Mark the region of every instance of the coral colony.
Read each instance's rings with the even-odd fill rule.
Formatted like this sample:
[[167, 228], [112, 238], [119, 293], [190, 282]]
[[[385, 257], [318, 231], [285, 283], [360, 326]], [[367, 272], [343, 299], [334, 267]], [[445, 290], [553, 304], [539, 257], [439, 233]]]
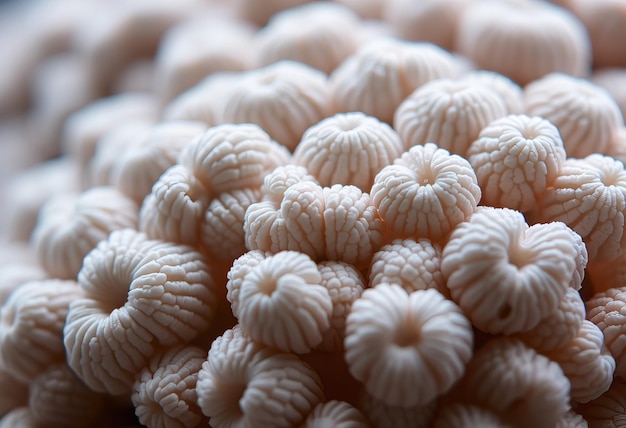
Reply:
[[626, 425], [626, 125], [626, 1], [622, 0], [262, 0], [26, 0], [7, 2], [0, 8], [0, 319], [0, 428], [379, 427], [383, 428], [530, 427], [614, 427]]

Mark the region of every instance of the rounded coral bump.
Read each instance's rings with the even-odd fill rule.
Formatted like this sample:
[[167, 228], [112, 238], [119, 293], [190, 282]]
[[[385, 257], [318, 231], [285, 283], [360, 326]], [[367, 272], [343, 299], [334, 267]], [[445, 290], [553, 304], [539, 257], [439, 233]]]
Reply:
[[437, 290], [447, 297], [450, 295], [441, 271], [441, 247], [426, 239], [397, 239], [384, 246], [373, 255], [369, 273], [369, 286], [373, 287], [386, 282], [400, 285], [408, 292], [433, 288]]
[[372, 289], [366, 290], [361, 297], [353, 303], [351, 311], [346, 321], [345, 357], [352, 375], [364, 384], [369, 394], [391, 406], [409, 407], [426, 404], [447, 391], [461, 377], [472, 354], [473, 336], [470, 323], [454, 303], [446, 299], [436, 290], [419, 290], [409, 294], [398, 285], [383, 283]]
[[258, 202], [262, 199], [262, 191], [258, 189], [242, 189], [221, 193], [211, 200], [204, 214], [199, 231], [200, 235], [199, 239], [205, 249], [214, 259], [224, 261], [233, 260], [242, 254], [246, 252], [244, 223], [246, 210], [251, 205]]
[[301, 139], [306, 129], [333, 113], [326, 74], [318, 70], [299, 62], [285, 60], [247, 72], [241, 80], [235, 83], [224, 100], [223, 117], [224, 121], [230, 123], [254, 123], [261, 127], [276, 141], [292, 151]]
[[[244, 225], [246, 245], [249, 250], [258, 249], [275, 253], [288, 250], [302, 252], [314, 259], [322, 259], [325, 253], [324, 218], [325, 208], [324, 189], [315, 182], [296, 175], [295, 180], [286, 183], [279, 180], [275, 192], [269, 192], [265, 200], [249, 206], [244, 217]], [[279, 198], [279, 202], [274, 201]]]
[[226, 331], [214, 341], [198, 375], [197, 385], [198, 403], [203, 413], [210, 418], [213, 427], [250, 426], [254, 425], [280, 427], [290, 427], [299, 425], [323, 398], [322, 386], [319, 377], [310, 366], [293, 354], [279, 352], [254, 342], [237, 327]]
[[578, 76], [588, 73], [590, 66], [591, 47], [587, 32], [581, 22], [565, 9], [540, 1], [492, 0], [471, 3], [461, 15], [455, 46], [456, 50], [468, 57], [476, 64], [477, 68], [496, 71], [509, 77], [522, 85], [549, 73], [558, 71]]
[[112, 187], [94, 187], [80, 194], [63, 194], [49, 199], [40, 211], [37, 225], [33, 233], [33, 244], [37, 251], [39, 261], [49, 275], [56, 278], [75, 280], [81, 266], [83, 258], [102, 240], [106, 238], [113, 230], [127, 228], [136, 228], [138, 220], [138, 207], [135, 202]]
[[81, 428], [95, 423], [102, 414], [105, 407], [104, 395], [95, 392], [86, 387], [83, 383], [64, 363], [51, 365], [30, 384], [29, 405], [33, 418], [37, 423], [46, 426], [62, 426], [70, 428]]
[[272, 255], [272, 253], [259, 250], [250, 250], [234, 260], [227, 274], [227, 278], [228, 280], [226, 285], [227, 291], [227, 299], [230, 303], [232, 312], [235, 317], [239, 317], [239, 295], [244, 278], [250, 271], [259, 265], [262, 260]]
[[613, 288], [595, 295], [586, 302], [587, 312], [587, 318], [601, 330], [603, 334], [605, 344], [616, 362], [615, 375], [621, 377], [622, 379], [626, 378], [626, 343], [623, 342], [626, 335], [626, 288]]
[[423, 146], [414, 146], [391, 165], [386, 167], [376, 176], [371, 192], [372, 200], [389, 229], [401, 237], [413, 237], [426, 238], [436, 241], [442, 240], [456, 225], [468, 219], [476, 208], [481, 196], [475, 173], [468, 161], [457, 155], [452, 155], [446, 150], [438, 148], [435, 144], [429, 143]]
[[365, 287], [364, 280], [362, 276], [356, 268], [344, 262], [328, 261], [317, 264], [321, 275], [321, 285], [326, 288], [332, 301], [333, 307], [330, 322], [330, 327], [323, 335], [323, 341], [315, 348], [325, 351], [331, 352], [343, 349], [343, 343], [345, 336], [345, 329], [346, 319], [350, 312], [352, 305], [361, 295]]
[[483, 207], [467, 221], [455, 228], [443, 250], [442, 259], [442, 271], [453, 299], [479, 329], [493, 334], [500, 333], [508, 334], [531, 329], [556, 310], [568, 287], [576, 268], [577, 249], [574, 237], [565, 224], [558, 222], [528, 226], [522, 214], [514, 210]]
[[366, 268], [369, 264], [374, 253], [381, 246], [386, 235], [386, 227], [369, 194], [365, 193], [356, 186], [350, 186], [335, 185], [330, 188], [323, 188], [324, 206], [324, 231], [325, 255], [327, 259], [341, 261], [355, 265], [359, 269]]
[[569, 397], [570, 383], [557, 363], [527, 347], [520, 341], [501, 336], [490, 341], [476, 352], [472, 361], [468, 364], [461, 388], [464, 400], [494, 412], [506, 423], [516, 426], [553, 427], [569, 408]]
[[377, 173], [385, 166], [393, 162], [404, 150], [401, 140], [395, 131], [387, 124], [360, 112], [341, 113], [325, 119], [309, 128], [304, 134], [302, 140], [294, 150], [293, 163], [305, 167], [317, 180], [322, 186], [330, 186], [334, 184], [355, 185], [365, 191], [369, 190]]
[[585, 79], [578, 78], [562, 73], [552, 73], [527, 85], [524, 89], [525, 113], [534, 116], [540, 116], [550, 121], [559, 129], [568, 157], [582, 158], [595, 153], [606, 153], [615, 135], [624, 124], [622, 115], [619, 106], [606, 90]]
[[267, 26], [260, 30], [253, 39], [256, 50], [256, 61], [261, 67], [283, 60], [293, 60], [306, 64], [330, 74], [342, 61], [356, 50], [360, 41], [360, 22], [355, 13], [345, 6], [331, 2], [310, 2], [309, 4], [291, 8], [276, 14], [270, 20]]
[[63, 328], [68, 309], [72, 301], [82, 297], [82, 291], [74, 281], [68, 280], [45, 279], [25, 283], [14, 290], [0, 309], [0, 369], [8, 372], [22, 382], [30, 382], [52, 365], [64, 361], [63, 336]]
[[259, 188], [263, 183], [264, 176], [278, 166], [287, 163], [289, 156], [288, 152], [274, 141], [270, 139], [269, 135], [258, 126], [253, 124], [223, 124], [208, 128], [205, 133], [189, 142], [182, 151], [179, 157], [179, 163], [186, 167], [208, 190], [213, 195], [237, 189], [252, 188]]
[[339, 112], [362, 112], [388, 123], [392, 123], [394, 112], [405, 98], [420, 86], [434, 79], [455, 78], [460, 72], [458, 63], [452, 55], [436, 45], [425, 42], [411, 42], [389, 38], [376, 38], [362, 46], [353, 54], [341, 63], [330, 76], [330, 84], [332, 96]]
[[198, 241], [200, 228], [209, 200], [209, 192], [199, 180], [184, 166], [177, 164], [167, 169], [153, 185], [151, 193], [144, 199], [139, 216], [139, 228], [149, 239], [157, 239], [190, 245], [196, 245]]
[[603, 332], [594, 324], [585, 319], [576, 337], [569, 342], [563, 347], [547, 352], [546, 355], [561, 366], [565, 375], [569, 380], [571, 385], [570, 394], [573, 401], [581, 403], [588, 402], [599, 397], [608, 390], [613, 380], [616, 365], [615, 360], [604, 346]]
[[535, 209], [539, 199], [554, 182], [566, 157], [565, 151], [558, 129], [548, 121], [539, 117], [532, 117], [524, 115], [510, 115], [492, 122], [481, 131], [479, 137], [470, 146], [467, 152], [468, 159], [475, 171], [482, 190], [482, 204], [497, 207], [505, 207], [525, 212]]
[[322, 278], [316, 264], [305, 254], [292, 251], [283, 251], [264, 259], [244, 276], [238, 295], [230, 293], [231, 298], [237, 297], [237, 317], [242, 328], [252, 339], [271, 347], [287, 352], [306, 353], [322, 342], [324, 332], [330, 328], [330, 321], [333, 305], [328, 290], [321, 283]]
[[561, 170], [554, 183], [544, 194], [534, 216], [541, 222], [561, 221], [567, 224], [582, 237], [587, 249], [589, 261], [611, 261], [620, 257], [626, 238], [624, 231], [624, 220], [626, 212], [626, 172], [622, 163], [611, 157], [598, 154], [592, 154], [583, 159], [567, 159], [563, 164]]
[[564, 347], [577, 336], [585, 318], [586, 314], [585, 305], [578, 291], [574, 288], [570, 287], [560, 301], [556, 310], [546, 317], [541, 320], [534, 328], [516, 334], [515, 337], [520, 338], [524, 343], [540, 352], [548, 351]]
[[155, 240], [148, 240], [144, 234], [126, 229], [111, 234], [108, 240], [102, 242], [85, 258], [78, 280], [88, 297], [71, 302], [64, 328], [64, 340], [68, 364], [90, 388], [115, 394], [129, 392], [137, 372], [142, 369], [157, 344], [169, 346], [187, 342], [206, 330], [213, 317], [216, 303], [214, 281], [204, 257], [191, 247]]
[[145, 196], [149, 194], [153, 184], [168, 168], [175, 164], [180, 153], [187, 144], [206, 130], [206, 125], [200, 122], [186, 121], [161, 122], [154, 126], [144, 135], [133, 138], [112, 166], [111, 178], [116, 187], [139, 204], [144, 200]]
[[461, 77], [464, 80], [487, 87], [497, 93], [503, 99], [508, 114], [521, 114], [525, 111], [523, 89], [516, 83], [509, 78], [497, 72], [488, 70], [473, 70], [468, 72]]
[[189, 346], [172, 348], [151, 358], [147, 365], [137, 376], [133, 387], [132, 400], [135, 410], [140, 422], [147, 427], [154, 427], [194, 428], [204, 422], [204, 418], [197, 404], [196, 386], [198, 375], [203, 363], [206, 359], [206, 351], [200, 348]]
[[417, 145], [424, 145], [430, 142], [434, 142], [441, 148], [458, 155], [465, 156], [470, 144], [478, 137], [481, 130], [491, 122], [507, 115], [507, 109], [504, 100], [498, 93], [488, 87], [469, 80], [463, 80], [440, 79], [426, 83], [408, 96], [399, 106], [395, 112], [393, 123], [394, 128], [398, 133], [406, 150]]

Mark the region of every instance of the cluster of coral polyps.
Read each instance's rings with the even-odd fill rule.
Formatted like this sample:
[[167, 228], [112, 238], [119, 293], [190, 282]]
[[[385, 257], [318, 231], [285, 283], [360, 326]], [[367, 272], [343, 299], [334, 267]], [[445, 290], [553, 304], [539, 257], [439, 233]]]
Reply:
[[335, 2], [295, 0], [20, 0], [4, 4], [0, 17], [0, 427], [384, 427], [616, 427], [626, 425], [626, 125], [626, 2], [622, 0], [339, 0]]

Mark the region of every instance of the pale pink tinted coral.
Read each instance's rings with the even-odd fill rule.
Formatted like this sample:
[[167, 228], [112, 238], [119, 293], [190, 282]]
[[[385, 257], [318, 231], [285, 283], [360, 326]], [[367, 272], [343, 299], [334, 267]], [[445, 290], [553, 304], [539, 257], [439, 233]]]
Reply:
[[585, 319], [576, 337], [564, 346], [545, 353], [548, 357], [560, 365], [565, 375], [569, 380], [571, 385], [570, 392], [571, 399], [576, 402], [588, 402], [599, 397], [608, 390], [612, 382], [616, 364], [615, 360], [604, 346], [603, 332], [591, 322]]
[[152, 186], [152, 191], [145, 199], [142, 205], [139, 217], [139, 228], [151, 239], [160, 239], [194, 246], [198, 242], [200, 228], [209, 200], [209, 192], [201, 182], [184, 166], [176, 164], [165, 171]]
[[457, 155], [452, 155], [446, 150], [438, 148], [435, 144], [429, 143], [423, 146], [414, 146], [391, 165], [384, 168], [376, 176], [371, 191], [372, 200], [389, 229], [400, 236], [426, 238], [436, 241], [442, 239], [459, 223], [468, 219], [475, 209], [481, 196], [475, 173], [468, 161]]
[[365, 384], [368, 393], [392, 406], [408, 407], [426, 404], [447, 391], [461, 377], [472, 354], [473, 336], [470, 323], [457, 306], [435, 290], [419, 290], [409, 294], [398, 285], [383, 283], [372, 289], [368, 289], [354, 303], [346, 321], [345, 357], [352, 375]]
[[540, 201], [535, 217], [541, 222], [561, 221], [567, 224], [582, 237], [587, 249], [590, 261], [603, 261], [614, 260], [620, 256], [626, 237], [624, 233], [624, 218], [626, 211], [626, 174], [623, 164], [611, 157], [598, 154], [592, 154], [583, 159], [568, 159], [563, 163], [561, 170], [554, 183], [544, 194]]
[[441, 148], [465, 157], [470, 144], [478, 137], [481, 130], [491, 122], [505, 116], [507, 112], [505, 102], [499, 94], [487, 87], [468, 80], [460, 80], [440, 79], [428, 83], [422, 86], [409, 95], [399, 106], [395, 112], [393, 124], [401, 139], [406, 150], [417, 145], [424, 145], [430, 142], [434, 142]]
[[613, 136], [610, 144], [606, 151], [606, 154], [613, 157], [618, 160], [624, 164], [626, 161], [626, 127], [620, 127]]
[[570, 287], [577, 291], [581, 291], [586, 274], [589, 260], [589, 255], [585, 244], [580, 234], [573, 229], [568, 227], [565, 231], [569, 232], [573, 240], [576, 251], [575, 261], [576, 265], [575, 270], [569, 283]]
[[329, 352], [337, 351], [343, 349], [343, 343], [345, 335], [345, 327], [346, 319], [350, 312], [352, 305], [361, 295], [365, 287], [364, 280], [362, 276], [356, 268], [349, 264], [343, 262], [327, 261], [318, 263], [318, 268], [321, 275], [321, 283], [327, 290], [332, 302], [332, 311], [330, 321], [330, 327], [323, 335], [323, 341], [315, 348], [317, 349]]
[[[0, 307], [4, 304], [11, 293], [20, 286], [28, 282], [35, 280], [44, 280], [47, 276], [46, 272], [35, 262], [19, 261], [12, 261], [8, 260], [7, 263], [0, 264]], [[0, 257], [4, 254], [0, 251]]]
[[324, 428], [330, 426], [338, 428], [368, 428], [369, 424], [361, 412], [346, 402], [333, 400], [325, 403], [321, 403], [316, 406], [301, 426], [301, 428]]
[[236, 15], [238, 17], [259, 26], [264, 26], [273, 15], [283, 10], [299, 6], [307, 3], [311, 0], [271, 0], [264, 2], [261, 4], [254, 0], [235, 0], [233, 4]]
[[502, 337], [490, 341], [477, 351], [466, 369], [466, 374], [462, 382], [463, 395], [468, 402], [483, 407], [496, 413], [504, 422], [516, 426], [553, 427], [569, 408], [569, 395], [570, 385], [559, 365], [555, 362], [527, 347], [520, 341]]
[[195, 85], [180, 94], [163, 107], [161, 114], [162, 120], [187, 120], [203, 122], [210, 126], [223, 123], [222, 117], [222, 100], [236, 80], [242, 77], [240, 73], [236, 72], [215, 72], [206, 77]]
[[568, 5], [571, 11], [580, 19], [587, 29], [592, 46], [593, 66], [598, 67], [626, 67], [626, 47], [620, 42], [626, 38], [626, 6], [621, 0], [602, 0], [590, 2], [582, 0], [571, 0]]
[[464, 11], [461, 16], [456, 38], [455, 49], [472, 60], [478, 68], [496, 71], [505, 75], [523, 85], [548, 73], [557, 71], [579, 76], [588, 73], [591, 47], [585, 28], [573, 15], [566, 10], [541, 1], [517, 1], [513, 0], [499, 1], [490, 1], [472, 2]]
[[203, 413], [210, 418], [212, 426], [217, 428], [225, 427], [258, 425], [262, 426], [285, 427], [298, 426], [324, 397], [321, 382], [318, 376], [310, 366], [293, 354], [281, 353], [254, 342], [243, 334], [239, 328], [235, 327], [226, 331], [213, 342], [207, 358], [198, 375], [197, 387], [198, 403]]
[[491, 122], [481, 130], [477, 140], [472, 143], [467, 152], [468, 159], [475, 171], [482, 191], [482, 204], [496, 207], [505, 207], [525, 212], [534, 209], [543, 194], [554, 182], [566, 157], [564, 146], [558, 129], [550, 122], [540, 117], [532, 117], [524, 115], [509, 115]]
[[507, 113], [510, 114], [522, 114], [525, 108], [524, 106], [523, 91], [521, 87], [509, 78], [499, 73], [488, 70], [471, 70], [462, 76], [463, 80], [472, 82], [489, 88], [501, 96], [505, 104]]
[[81, 267], [84, 256], [114, 230], [137, 227], [138, 207], [136, 203], [113, 187], [93, 187], [80, 194], [63, 194], [49, 199], [40, 211], [37, 225], [33, 233], [32, 242], [37, 251], [39, 263], [51, 277], [63, 279], [75, 279]]
[[73, 35], [73, 48], [90, 62], [97, 73], [99, 82], [103, 90], [107, 90], [112, 84], [116, 76], [120, 74], [130, 63], [140, 58], [153, 56], [157, 49], [159, 41], [167, 30], [192, 14], [197, 8], [197, 2], [184, 0], [174, 4], [166, 1], [125, 3], [114, 8], [101, 6], [98, 11], [83, 20]]
[[272, 253], [259, 250], [252, 250], [243, 254], [234, 260], [227, 274], [227, 282], [226, 286], [227, 290], [227, 299], [230, 304], [233, 315], [238, 316], [240, 299], [239, 298], [240, 293], [245, 276], [252, 270], [258, 266], [263, 260], [272, 255]]
[[485, 207], [478, 211], [467, 221], [455, 228], [443, 250], [442, 259], [442, 271], [453, 299], [479, 329], [493, 334], [500, 333], [508, 334], [531, 329], [556, 310], [568, 287], [576, 268], [575, 258], [577, 254], [576, 241], [565, 224], [558, 222], [529, 226], [521, 213], [511, 210]]
[[42, 160], [52, 158], [63, 153], [61, 136], [67, 118], [74, 112], [84, 107], [100, 96], [95, 85], [93, 68], [87, 60], [75, 52], [68, 51], [48, 58], [36, 68], [32, 77], [31, 90], [32, 105], [27, 118], [32, 134], [32, 143]]
[[53, 364], [64, 360], [63, 337], [63, 327], [70, 303], [83, 295], [75, 281], [49, 280], [41, 280], [26, 283], [14, 290], [0, 309], [0, 369], [7, 371], [20, 380], [27, 382], [31, 381]]
[[217, 260], [232, 260], [246, 252], [244, 224], [245, 214], [247, 207], [262, 200], [262, 191], [258, 189], [242, 189], [219, 193], [210, 201], [201, 223], [199, 233], [199, 240], [207, 252]]
[[293, 60], [309, 65], [326, 73], [330, 73], [347, 57], [357, 49], [360, 41], [360, 21], [356, 14], [346, 7], [335, 2], [312, 2], [310, 3], [283, 11], [273, 16], [266, 27], [262, 28], [255, 36], [255, 57], [257, 65], [264, 66], [282, 60]]
[[175, 347], [151, 357], [146, 367], [137, 374], [133, 387], [132, 400], [135, 410], [140, 422], [147, 427], [193, 428], [201, 425], [205, 420], [197, 404], [197, 397], [196, 386], [198, 375], [203, 363], [206, 359], [206, 350], [191, 346]]
[[193, 86], [212, 73], [226, 71], [239, 71], [248, 69], [253, 65], [252, 39], [254, 32], [254, 27], [241, 21], [218, 15], [212, 8], [189, 19], [183, 21], [166, 32], [160, 41], [158, 51], [155, 57], [155, 83], [154, 88], [158, 95], [161, 103], [165, 104], [179, 94]]
[[88, 297], [71, 302], [64, 330], [64, 341], [68, 364], [91, 389], [114, 394], [129, 392], [135, 376], [144, 366], [157, 344], [169, 346], [187, 342], [206, 330], [213, 316], [216, 303], [214, 280], [204, 257], [191, 247], [155, 240], [148, 240], [144, 234], [128, 229], [114, 232], [86, 256], [77, 280]]
[[276, 252], [284, 250], [291, 250], [305, 253], [315, 260], [326, 259], [347, 262], [363, 269], [368, 266], [372, 255], [382, 244], [385, 234], [385, 227], [369, 195], [355, 186], [335, 185], [329, 188], [323, 188], [296, 169], [292, 168], [271, 176], [266, 181], [265, 189], [274, 186], [274, 190], [268, 192], [263, 201], [250, 205], [245, 214], [244, 227], [247, 248]]
[[529, 346], [541, 352], [549, 351], [566, 346], [569, 342], [575, 339], [578, 334], [586, 315], [585, 305], [578, 291], [570, 287], [560, 301], [556, 310], [543, 319], [532, 329], [516, 334], [516, 337], [520, 339]]
[[592, 82], [606, 89], [619, 106], [623, 117], [626, 121], [626, 63], [623, 67], [617, 68], [596, 69], [590, 78]]
[[147, 135], [152, 131], [154, 124], [152, 120], [144, 120], [138, 119], [120, 123], [120, 124], [103, 133], [97, 140], [93, 156], [88, 163], [84, 173], [85, 187], [113, 185], [114, 183], [113, 170], [125, 151], [136, 145], [142, 145], [145, 140]]
[[36, 224], [39, 210], [50, 197], [68, 192], [76, 192], [80, 190], [77, 165], [72, 159], [63, 156], [39, 164], [24, 170], [7, 180], [0, 192], [0, 217], [4, 219], [0, 225], [2, 236], [8, 241], [28, 241]]
[[65, 123], [63, 131], [63, 148], [65, 153], [77, 160], [83, 174], [88, 164], [94, 155], [98, 139], [108, 131], [126, 122], [141, 120], [156, 120], [157, 112], [156, 103], [151, 95], [139, 93], [127, 93], [99, 99], [72, 114]]
[[274, 141], [259, 126], [252, 124], [225, 124], [211, 127], [202, 135], [188, 143], [181, 153], [179, 159], [179, 163], [188, 168], [197, 179], [213, 194], [243, 188], [259, 188], [263, 183], [264, 176], [278, 166], [285, 164], [289, 158], [288, 152]]
[[610, 145], [613, 136], [624, 123], [622, 114], [618, 105], [605, 89], [586, 80], [561, 73], [552, 73], [527, 85], [524, 89], [525, 111], [529, 115], [542, 117], [550, 121], [559, 129], [568, 157], [582, 158], [593, 153], [605, 153]]
[[384, 167], [399, 157], [404, 150], [401, 140], [395, 131], [387, 124], [360, 112], [338, 114], [325, 119], [309, 128], [304, 134], [301, 141], [295, 149], [292, 162], [297, 165], [305, 167], [318, 181], [322, 186], [330, 186], [334, 184], [355, 185], [367, 192], [373, 183], [375, 175]]
[[457, 77], [459, 70], [457, 62], [451, 54], [435, 45], [425, 42], [411, 42], [388, 38], [377, 38], [365, 44], [340, 64], [330, 76], [331, 93], [338, 111], [343, 112], [359, 111], [388, 123], [392, 122], [394, 112], [403, 100], [417, 88], [430, 80]]
[[[323, 215], [324, 227], [325, 257], [330, 260], [342, 261], [354, 265], [361, 270], [369, 265], [374, 252], [382, 246], [386, 233], [386, 227], [370, 195], [355, 186], [335, 185], [331, 187], [323, 189], [323, 195], [324, 211]], [[306, 228], [301, 232], [306, 233]]]
[[147, 133], [120, 154], [112, 169], [112, 180], [115, 186], [138, 203], [141, 204], [143, 200], [150, 192], [152, 186], [166, 169], [175, 164], [179, 155], [186, 145], [204, 133], [206, 126], [202, 122], [180, 121], [162, 122], [156, 125]]
[[384, 282], [400, 285], [408, 292], [433, 288], [439, 291], [445, 296], [449, 295], [441, 270], [441, 247], [426, 239], [397, 239], [384, 246], [373, 255], [369, 272], [369, 287], [375, 287]]
[[626, 343], [624, 343], [624, 337], [626, 337], [626, 298], [626, 288], [612, 288], [603, 292], [596, 294], [586, 302], [587, 312], [587, 319], [597, 326], [603, 333], [605, 344], [616, 362], [615, 375], [621, 377], [622, 379], [626, 378]]
[[458, 25], [461, 13], [470, 2], [466, 0], [422, 0], [418, 1], [404, 0], [389, 0], [384, 8], [383, 15], [384, 20], [389, 23], [398, 37], [409, 40], [430, 41], [449, 51], [453, 50]]
[[80, 428], [95, 424], [104, 409], [104, 396], [89, 389], [82, 382], [70, 369], [65, 363], [51, 365], [30, 383], [29, 406], [33, 419], [39, 424], [46, 426], [61, 426], [71, 428]]
[[[246, 247], [251, 250], [256, 249], [274, 252], [289, 250], [298, 251], [306, 254], [315, 260], [324, 258], [325, 253], [324, 224], [324, 189], [316, 183], [298, 175], [294, 175], [292, 181], [278, 181], [274, 196], [255, 204], [250, 205], [245, 213], [244, 224]], [[275, 197], [279, 202], [273, 201]]]
[[223, 121], [231, 123], [254, 123], [261, 127], [275, 140], [290, 150], [294, 150], [306, 129], [333, 113], [327, 79], [324, 73], [310, 66], [295, 61], [283, 60], [264, 67], [249, 71], [235, 83], [224, 99]]
[[242, 329], [254, 340], [285, 352], [306, 353], [322, 342], [324, 333], [330, 328], [330, 321], [333, 308], [333, 303], [328, 290], [322, 283], [322, 278], [316, 264], [307, 255], [292, 251], [283, 251], [264, 259], [244, 276], [238, 294], [231, 288], [237, 284], [231, 281], [227, 285], [230, 298], [237, 298], [235, 315], [238, 319]]
[[290, 163], [283, 166], [280, 166], [276, 168], [264, 177], [262, 189], [264, 193], [264, 200], [278, 204], [282, 201], [285, 192], [289, 187], [302, 181], [308, 181], [317, 183], [315, 178], [309, 173], [306, 167], [294, 165]]

